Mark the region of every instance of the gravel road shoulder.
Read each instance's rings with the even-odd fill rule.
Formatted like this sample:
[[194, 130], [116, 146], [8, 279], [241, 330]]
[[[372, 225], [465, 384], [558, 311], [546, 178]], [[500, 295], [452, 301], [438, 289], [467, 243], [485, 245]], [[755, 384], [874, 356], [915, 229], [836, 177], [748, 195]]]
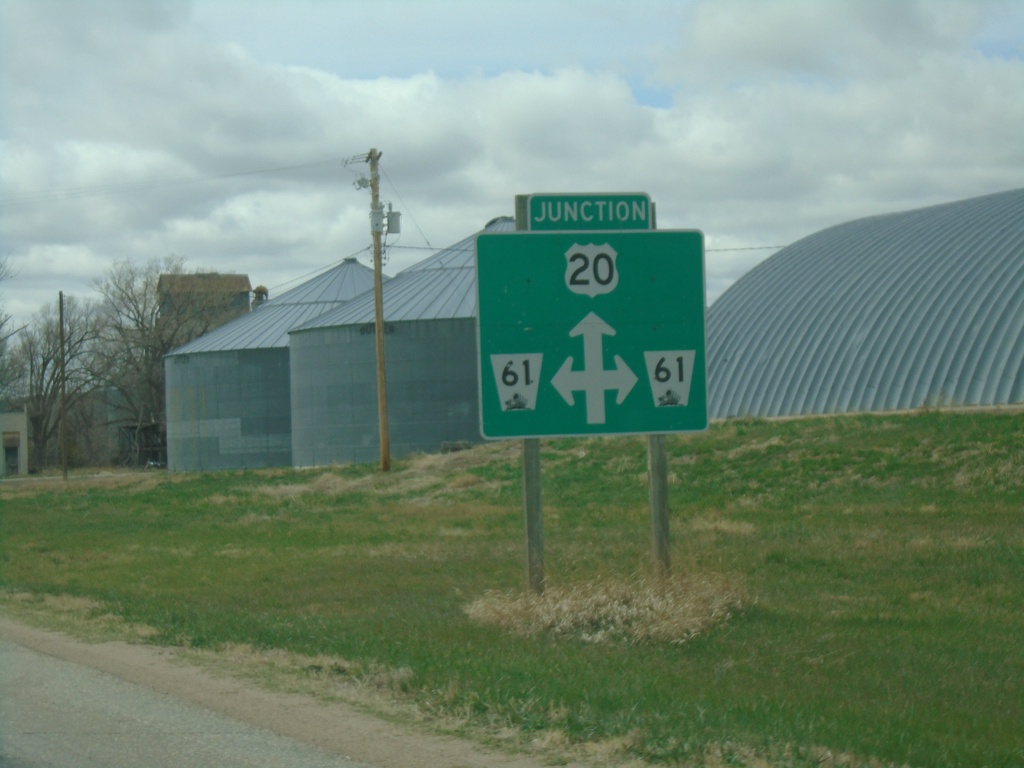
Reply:
[[[383, 768], [539, 768], [552, 763], [537, 758], [498, 753], [456, 737], [435, 734], [393, 724], [342, 703], [326, 703], [307, 695], [268, 691], [251, 682], [212, 672], [186, 662], [176, 650], [118, 641], [86, 643], [59, 632], [35, 628], [0, 615], [0, 638], [44, 654], [104, 672], [113, 676], [188, 701], [241, 722], [251, 724], [354, 760]], [[574, 768], [585, 768], [581, 763], [559, 763]]]

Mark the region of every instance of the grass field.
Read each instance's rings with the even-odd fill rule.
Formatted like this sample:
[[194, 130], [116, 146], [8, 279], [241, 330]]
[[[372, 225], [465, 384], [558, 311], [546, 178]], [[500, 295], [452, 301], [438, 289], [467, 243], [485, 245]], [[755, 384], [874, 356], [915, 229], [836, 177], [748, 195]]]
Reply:
[[548, 593], [543, 600], [525, 597], [518, 443], [492, 444], [461, 453], [400, 460], [386, 476], [367, 466], [176, 475], [146, 473], [0, 483], [0, 537], [3, 604], [14, 615], [31, 616], [64, 605], [84, 606], [94, 625], [118, 626], [152, 642], [267, 659], [287, 650], [297, 678], [316, 677], [325, 696], [357, 685], [449, 728], [517, 748], [589, 755], [613, 764], [809, 766], [813, 765], [1024, 766], [1024, 412], [924, 412], [911, 414], [779, 421], [739, 420], [714, 425], [706, 434], [668, 438], [673, 580], [652, 582], [646, 488], [646, 443], [638, 438], [544, 440], [542, 451]]

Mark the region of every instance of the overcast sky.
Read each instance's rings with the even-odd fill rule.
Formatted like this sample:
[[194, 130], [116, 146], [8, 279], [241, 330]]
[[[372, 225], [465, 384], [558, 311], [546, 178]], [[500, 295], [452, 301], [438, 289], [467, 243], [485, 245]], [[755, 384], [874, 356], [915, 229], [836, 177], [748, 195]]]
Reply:
[[403, 234], [389, 239], [387, 272], [394, 273], [477, 231], [495, 215], [512, 215], [514, 195], [533, 192], [644, 191], [656, 202], [660, 228], [699, 228], [706, 234], [709, 301], [777, 247], [850, 219], [1024, 187], [1024, 0], [182, 0], [0, 0], [0, 251], [15, 274], [0, 285], [0, 308], [22, 323], [59, 292], [94, 299], [93, 282], [119, 260], [184, 255], [189, 268], [244, 273], [277, 295], [352, 254], [369, 263], [369, 191], [357, 187], [370, 147], [382, 150], [382, 198], [403, 212]]

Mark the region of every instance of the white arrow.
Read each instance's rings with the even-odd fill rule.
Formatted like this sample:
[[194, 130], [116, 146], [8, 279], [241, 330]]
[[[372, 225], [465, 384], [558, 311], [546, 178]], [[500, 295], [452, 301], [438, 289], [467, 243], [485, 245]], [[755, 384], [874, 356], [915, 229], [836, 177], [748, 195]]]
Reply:
[[552, 384], [570, 407], [575, 405], [574, 391], [584, 391], [586, 398], [587, 424], [605, 424], [605, 412], [604, 393], [608, 390], [617, 390], [616, 404], [621, 405], [637, 381], [636, 376], [619, 355], [614, 357], [615, 369], [603, 369], [603, 335], [615, 335], [615, 330], [592, 311], [569, 333], [570, 337], [583, 336], [584, 352], [584, 367], [582, 371], [572, 371], [573, 360], [572, 355], [565, 360], [552, 380]]

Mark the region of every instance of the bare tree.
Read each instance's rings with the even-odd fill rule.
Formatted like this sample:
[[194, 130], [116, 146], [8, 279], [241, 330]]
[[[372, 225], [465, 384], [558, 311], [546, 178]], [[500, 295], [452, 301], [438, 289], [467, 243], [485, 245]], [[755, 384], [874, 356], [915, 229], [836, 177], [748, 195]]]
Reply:
[[17, 383], [20, 378], [20, 371], [15, 357], [11, 350], [11, 343], [13, 335], [0, 325], [0, 348], [0, 408], [6, 402], [16, 398], [18, 394]]
[[[31, 439], [31, 463], [36, 468], [44, 468], [57, 458], [57, 439], [60, 427], [61, 355], [59, 308], [56, 303], [41, 308], [20, 335], [13, 355], [21, 377], [20, 389], [25, 393]], [[96, 303], [66, 297], [64, 312], [65, 337], [64, 354], [67, 398], [66, 410], [73, 414], [96, 387], [88, 362], [91, 346], [98, 336], [98, 317]]]
[[[0, 304], [0, 400], [8, 399], [14, 395], [13, 386], [18, 378], [18, 370], [10, 352], [10, 341], [14, 333], [7, 329], [10, 324], [10, 316], [5, 313]], [[0, 259], [0, 283], [10, 277], [9, 265], [6, 256]]]
[[[199, 277], [219, 278], [224, 277], [210, 273], [185, 271], [185, 258], [172, 255], [139, 265], [128, 259], [117, 263], [95, 286], [103, 300], [101, 337], [94, 360], [96, 374], [107, 383], [111, 408], [124, 426], [128, 437], [126, 448], [135, 463], [158, 456], [164, 451], [165, 405], [163, 358], [166, 354], [238, 314], [236, 293], [218, 288], [217, 280], [198, 280]], [[246, 295], [242, 307], [248, 308]]]

